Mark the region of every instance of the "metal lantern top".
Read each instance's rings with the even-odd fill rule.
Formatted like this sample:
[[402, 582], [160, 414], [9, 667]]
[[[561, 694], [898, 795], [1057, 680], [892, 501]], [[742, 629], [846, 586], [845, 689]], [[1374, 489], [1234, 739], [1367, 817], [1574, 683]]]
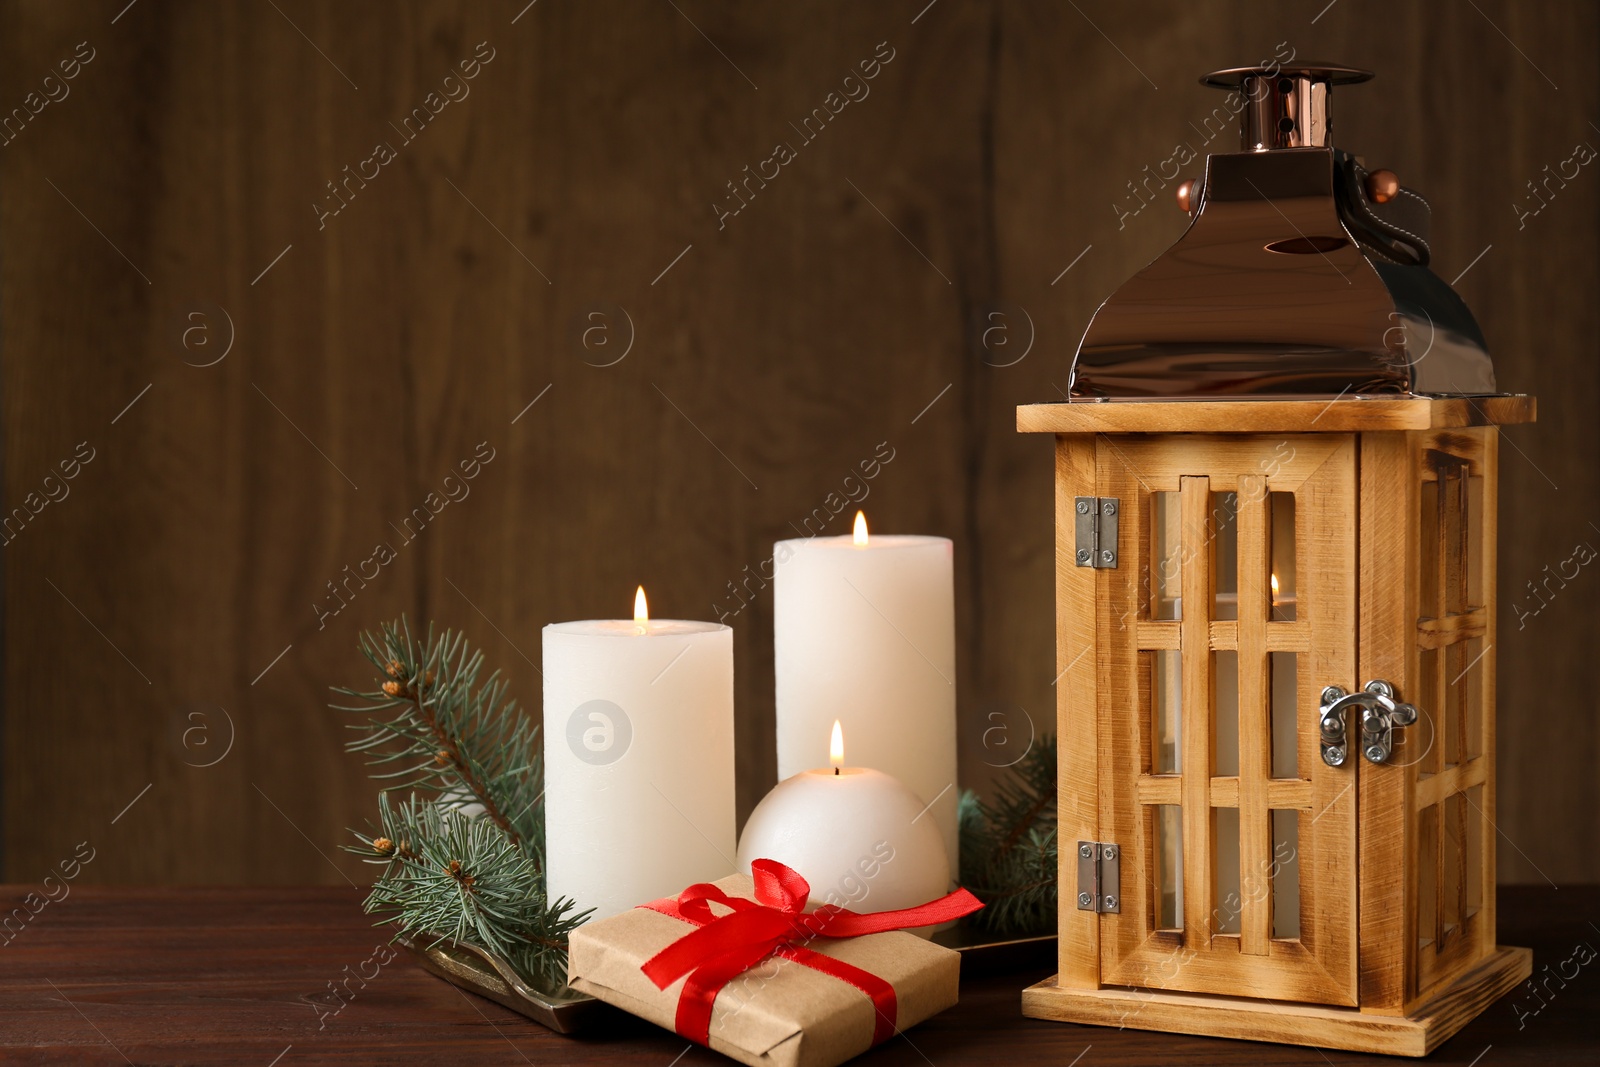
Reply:
[[1360, 159], [1332, 146], [1328, 103], [1334, 86], [1367, 81], [1372, 73], [1328, 64], [1224, 69], [1204, 76], [1201, 84], [1230, 91], [1240, 120], [1242, 151], [1209, 155], [1203, 178], [1180, 187], [1179, 203], [1193, 221], [1174, 245], [1121, 286], [1095, 313], [1073, 362], [1070, 399], [1231, 399], [1495, 395], [1494, 369], [1476, 320], [1454, 291], [1429, 269], [1429, 204], [1387, 171], [1368, 171]]

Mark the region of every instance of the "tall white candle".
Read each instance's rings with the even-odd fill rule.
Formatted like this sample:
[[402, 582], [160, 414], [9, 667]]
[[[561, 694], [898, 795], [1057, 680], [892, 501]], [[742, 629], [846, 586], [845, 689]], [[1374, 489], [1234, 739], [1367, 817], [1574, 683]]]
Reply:
[[827, 763], [831, 723], [838, 718], [851, 740], [852, 762], [896, 777], [931, 807], [925, 816], [940, 828], [952, 866], [957, 869], [957, 776], [953, 553], [952, 541], [943, 537], [870, 535], [859, 513], [854, 536], [788, 540], [776, 543], [774, 588], [778, 773], [780, 781]]
[[634, 620], [579, 621], [547, 625], [543, 632], [546, 867], [550, 897], [570, 897], [600, 919], [681, 890], [734, 872], [736, 822], [735, 806], [732, 630], [724, 625], [692, 621], [648, 620], [640, 590]]

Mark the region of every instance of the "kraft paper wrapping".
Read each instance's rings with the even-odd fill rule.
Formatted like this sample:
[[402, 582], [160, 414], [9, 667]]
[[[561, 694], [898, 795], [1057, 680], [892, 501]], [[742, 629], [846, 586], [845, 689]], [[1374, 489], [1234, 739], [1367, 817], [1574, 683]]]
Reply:
[[[709, 1047], [751, 1067], [833, 1067], [871, 1048], [875, 1012], [869, 998], [850, 983], [789, 960], [769, 958], [729, 982], [716, 997], [710, 1028]], [[696, 927], [688, 923], [642, 907], [579, 927], [569, 938], [569, 981], [573, 987], [672, 1031], [684, 979], [660, 991], [640, 970], [642, 964]], [[906, 932], [893, 931], [846, 939], [815, 938], [804, 947], [854, 965], [887, 980], [897, 993], [897, 1029], [905, 1030], [958, 1002], [960, 954]], [[750, 877], [733, 875], [714, 883], [731, 896], [754, 898]]]

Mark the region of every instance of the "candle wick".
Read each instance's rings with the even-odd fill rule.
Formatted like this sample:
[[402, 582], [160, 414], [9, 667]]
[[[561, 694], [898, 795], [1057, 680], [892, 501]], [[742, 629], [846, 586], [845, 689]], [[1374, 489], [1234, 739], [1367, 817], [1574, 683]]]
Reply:
[[833, 770], [834, 775], [837, 776], [840, 774], [840, 769], [836, 766]]

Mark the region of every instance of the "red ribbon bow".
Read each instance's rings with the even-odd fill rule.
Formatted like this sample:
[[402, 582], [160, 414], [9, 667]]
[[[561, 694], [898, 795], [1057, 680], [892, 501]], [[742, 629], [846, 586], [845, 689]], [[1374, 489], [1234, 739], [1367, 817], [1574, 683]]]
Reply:
[[[875, 1008], [874, 1045], [895, 1034], [898, 1005], [892, 985], [870, 972], [804, 947], [815, 937], [843, 938], [950, 922], [984, 906], [964, 888], [917, 907], [862, 915], [830, 904], [808, 914], [803, 911], [811, 891], [808, 882], [797, 872], [776, 860], [758, 859], [752, 862], [755, 901], [728, 895], [711, 883], [693, 884], [677, 896], [652, 902], [642, 906], [690, 923], [697, 927], [643, 964], [640, 970], [661, 990], [688, 975], [677, 1006], [675, 1029], [683, 1037], [707, 1045], [713, 1005], [718, 993], [729, 981], [771, 955], [790, 960], [853, 984], [872, 1000]], [[732, 910], [719, 916], [710, 909], [713, 901]]]

